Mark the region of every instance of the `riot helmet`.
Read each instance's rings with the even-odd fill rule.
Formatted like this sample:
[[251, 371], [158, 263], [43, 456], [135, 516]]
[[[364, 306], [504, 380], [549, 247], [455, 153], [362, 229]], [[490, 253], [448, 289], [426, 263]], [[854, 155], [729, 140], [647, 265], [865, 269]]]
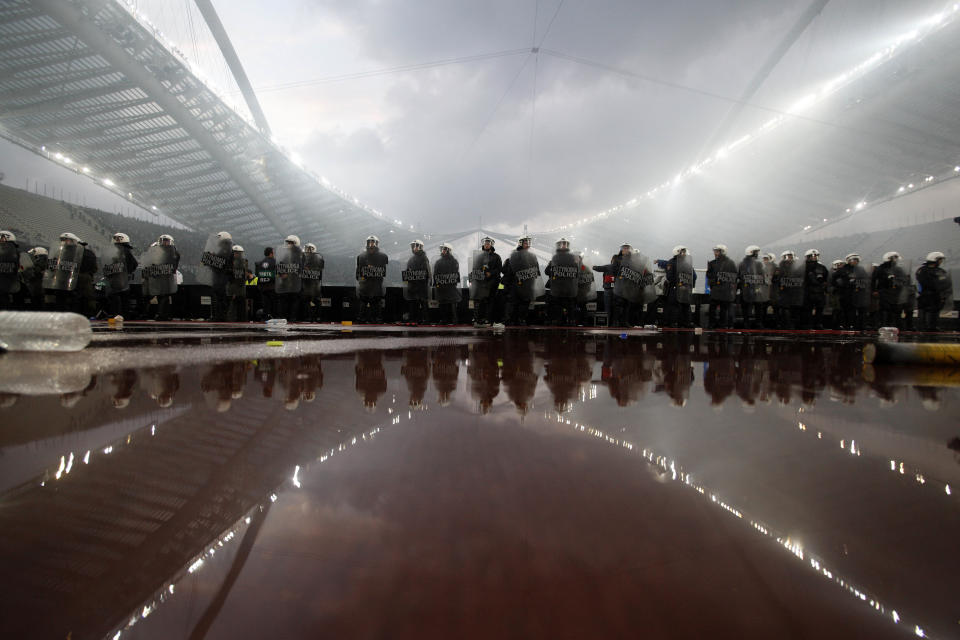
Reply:
[[723, 244], [717, 244], [713, 246], [713, 251], [719, 253], [719, 255], [726, 255], [727, 251], [727, 246]]
[[532, 242], [532, 237], [525, 235], [518, 238], [517, 243], [518, 248], [529, 248]]
[[420, 239], [414, 239], [410, 244], [411, 250], [415, 253], [418, 251], [422, 251], [424, 247], [424, 242]]
[[793, 260], [795, 257], [795, 253], [791, 250], [787, 250], [781, 253], [781, 259], [786, 260]]
[[238, 244], [234, 244], [231, 250], [235, 253], [240, 253], [244, 252], [244, 248], [240, 245]]
[[221, 231], [216, 234], [216, 236], [217, 240], [221, 241], [228, 240], [232, 241], [232, 237], [231, 234], [225, 231]]
[[836, 259], [832, 261], [832, 265], [834, 269], [837, 269], [844, 265], [844, 261], [840, 259]]
[[817, 262], [820, 254], [818, 250], [814, 249], [808, 249], [804, 254], [807, 261]]
[[122, 232], [118, 232], [112, 235], [112, 242], [115, 244], [130, 244], [130, 239], [128, 235]]
[[0, 242], [16, 242], [16, 237], [14, 233], [8, 230], [0, 230]]
[[632, 252], [632, 246], [628, 243], [622, 243], [620, 249], [620, 255], [630, 255]]
[[47, 249], [43, 247], [34, 247], [27, 251], [27, 253], [33, 256], [44, 256], [48, 255]]
[[170, 246], [174, 244], [174, 238], [168, 234], [164, 234], [158, 237], [158, 243], [162, 246]]
[[368, 250], [372, 248], [379, 248], [379, 239], [376, 235], [371, 235], [366, 238], [366, 247]]
[[495, 240], [489, 236], [485, 236], [481, 241], [481, 245], [485, 250], [488, 243], [491, 249], [493, 249], [495, 245]]
[[672, 252], [674, 256], [678, 256], [682, 254], [686, 254], [688, 250], [684, 245], [678, 245], [673, 248]]
[[449, 243], [443, 242], [439, 247], [441, 255], [448, 255], [452, 254], [453, 248]]
[[285, 243], [288, 245], [298, 247], [300, 246], [300, 239], [298, 236], [290, 234], [285, 239]]
[[945, 260], [945, 256], [942, 252], [938, 251], [933, 251], [927, 255], [926, 260], [928, 262], [941, 262]]
[[59, 238], [63, 243], [68, 244], [75, 244], [79, 243], [80, 239], [74, 234], [67, 232], [62, 234], [61, 234]]
[[852, 261], [856, 261], [858, 264], [861, 258], [859, 254], [855, 253], [850, 253], [845, 256], [846, 263], [851, 264]]
[[776, 261], [776, 254], [775, 254], [771, 252], [764, 255], [764, 259], [766, 259], [772, 261]]
[[555, 244], [556, 248], [559, 250], [568, 250], [570, 245], [569, 240], [562, 236]]
[[316, 253], [316, 246], [312, 243], [307, 243], [304, 247], [304, 252], [307, 253]]
[[883, 256], [883, 262], [894, 262], [898, 260], [901, 256], [895, 251], [888, 251]]
[[759, 257], [760, 247], [756, 245], [751, 245], [745, 248], [745, 256], [749, 256], [754, 255], [754, 257]]

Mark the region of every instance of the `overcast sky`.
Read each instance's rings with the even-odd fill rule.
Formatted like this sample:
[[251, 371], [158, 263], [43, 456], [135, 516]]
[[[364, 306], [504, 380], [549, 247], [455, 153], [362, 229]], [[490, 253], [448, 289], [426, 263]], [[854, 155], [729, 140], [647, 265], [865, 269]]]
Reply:
[[[300, 155], [308, 167], [390, 217], [436, 232], [473, 228], [480, 219], [487, 228], [516, 231], [526, 222], [534, 229], [550, 227], [620, 204], [675, 175], [711, 149], [704, 149], [732, 104], [721, 97], [737, 98], [766, 58], [810, 4], [810, 0], [692, 0], [665, 2], [620, 0], [275, 0], [215, 0], [215, 5], [257, 92], [277, 140]], [[785, 108], [817, 84], [858, 63], [944, 3], [938, 0], [831, 0], [751, 101], [764, 107]], [[184, 0], [137, 0], [140, 7], [187, 53], [209, 63], [217, 54], [208, 41], [191, 41]], [[768, 118], [771, 112], [746, 107], [727, 142]], [[474, 56], [482, 59], [370, 75], [366, 72]]]

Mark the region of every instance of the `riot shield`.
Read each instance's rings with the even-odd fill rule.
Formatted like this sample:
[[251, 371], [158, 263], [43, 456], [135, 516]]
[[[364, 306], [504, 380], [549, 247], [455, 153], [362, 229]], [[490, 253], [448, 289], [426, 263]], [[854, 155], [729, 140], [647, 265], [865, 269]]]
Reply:
[[244, 256], [244, 252], [232, 252], [229, 274], [229, 278], [227, 282], [226, 293], [228, 296], [241, 297], [245, 296], [246, 274], [248, 263]]
[[20, 266], [20, 262], [18, 254], [18, 248], [11, 242], [4, 242], [0, 244], [0, 294], [9, 294], [19, 292], [20, 285], [19, 274]]
[[386, 269], [388, 262], [388, 257], [379, 251], [371, 252], [366, 251], [357, 257], [357, 295], [363, 298], [379, 297], [384, 295], [384, 279], [386, 275]]
[[324, 259], [320, 254], [314, 253], [305, 253], [301, 275], [302, 281], [302, 294], [307, 297], [314, 298], [321, 298], [322, 276], [324, 265]]
[[172, 246], [155, 245], [150, 247], [144, 255], [141, 261], [145, 286], [149, 283], [149, 295], [163, 296], [176, 294], [177, 290], [175, 262], [176, 262], [176, 249]]
[[779, 293], [778, 298], [780, 307], [799, 307], [803, 305], [804, 293], [805, 271], [805, 263], [794, 259], [790, 261], [785, 260], [780, 263], [779, 271], [780, 275], [779, 282]]
[[461, 298], [459, 284], [460, 280], [459, 265], [453, 254], [446, 256], [441, 256], [433, 263], [433, 289], [434, 299], [442, 304], [459, 302]]
[[578, 302], [583, 303], [590, 302], [594, 300], [596, 296], [595, 281], [595, 274], [589, 260], [586, 256], [581, 256], [578, 277], [578, 287], [577, 298]]
[[104, 252], [103, 265], [101, 270], [106, 283], [108, 294], [120, 293], [129, 290], [129, 283], [130, 275], [127, 271], [126, 264], [126, 253], [124, 247], [120, 245], [114, 244]]
[[633, 253], [621, 257], [619, 270], [614, 283], [614, 294], [632, 303], [643, 303], [650, 302], [656, 299], [656, 292], [652, 264], [648, 258], [638, 253]]
[[430, 296], [431, 268], [426, 254], [421, 252], [410, 257], [401, 275], [403, 282], [403, 292], [405, 300], [427, 300]]
[[527, 301], [534, 301], [542, 284], [539, 279], [540, 271], [536, 255], [527, 249], [522, 250], [514, 250], [511, 254], [509, 259], [513, 276], [512, 281], [506, 284], [512, 288], [514, 293], [521, 299]]
[[942, 310], [948, 312], [953, 311], [954, 303], [954, 289], [950, 270], [945, 270], [945, 274], [940, 291], [943, 304]]
[[57, 256], [50, 258], [43, 276], [43, 288], [65, 291], [72, 291], [76, 289], [80, 263], [84, 249], [82, 245], [61, 243]]
[[218, 239], [216, 234], [211, 234], [207, 239], [204, 250], [201, 256], [200, 264], [197, 273], [197, 283], [209, 286], [224, 286], [228, 277], [227, 271], [232, 257], [232, 240], [226, 239], [222, 240]]
[[741, 285], [741, 298], [744, 303], [753, 303], [765, 301], [765, 277], [764, 266], [758, 257], [746, 256], [741, 262], [739, 266], [738, 272]]
[[912, 276], [913, 271], [912, 266], [912, 261], [907, 259], [899, 259], [893, 270], [895, 275], [898, 297], [897, 304], [903, 305], [908, 303], [911, 295], [915, 296], [915, 292], [912, 288], [913, 283]]
[[865, 267], [859, 263], [852, 271], [849, 277], [849, 283], [852, 307], [866, 309], [870, 307], [872, 292], [872, 266]]
[[726, 302], [735, 302], [738, 272], [737, 265], [728, 257], [724, 255], [712, 261], [712, 265], [713, 271], [712, 275], [713, 281], [709, 283], [710, 287], [710, 299], [713, 301]]
[[300, 247], [290, 245], [286, 245], [276, 250], [276, 270], [277, 278], [275, 288], [276, 294], [293, 293], [300, 293], [302, 286], [302, 251]]
[[551, 260], [551, 273], [549, 277], [552, 296], [558, 298], [573, 298], [577, 297], [579, 270], [579, 264], [576, 255], [569, 251], [556, 251]]
[[779, 295], [778, 289], [774, 287], [774, 281], [777, 269], [777, 263], [773, 260], [763, 263], [764, 273], [764, 293], [760, 302], [771, 302], [775, 307], [778, 303]]
[[470, 298], [474, 300], [480, 300], [488, 298], [491, 294], [494, 286], [497, 281], [496, 277], [500, 274], [492, 273], [491, 265], [493, 253], [481, 250], [475, 250], [471, 259], [469, 277], [469, 288]]
[[676, 298], [678, 303], [683, 304], [689, 304], [693, 302], [693, 295], [696, 277], [692, 258], [689, 254], [677, 256], [677, 269]]

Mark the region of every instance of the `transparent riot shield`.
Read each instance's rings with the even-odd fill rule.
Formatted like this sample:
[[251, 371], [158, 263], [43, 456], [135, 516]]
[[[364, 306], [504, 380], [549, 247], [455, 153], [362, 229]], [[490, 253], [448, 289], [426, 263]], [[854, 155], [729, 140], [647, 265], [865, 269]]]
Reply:
[[898, 298], [897, 303], [901, 305], [908, 304], [912, 296], [915, 300], [916, 292], [913, 286], [913, 265], [912, 260], [906, 259], [899, 259], [894, 269], [898, 294]]
[[207, 239], [204, 250], [201, 256], [200, 263], [197, 273], [197, 282], [202, 285], [213, 286], [224, 286], [228, 278], [227, 270], [232, 256], [232, 240], [225, 239], [221, 240], [217, 238], [217, 234], [211, 234]]
[[376, 298], [384, 295], [384, 280], [386, 276], [388, 261], [388, 257], [379, 251], [370, 252], [366, 251], [357, 257], [357, 295], [362, 298]]
[[799, 307], [803, 305], [805, 276], [805, 263], [795, 259], [790, 261], [786, 260], [782, 261], [779, 268], [780, 275], [779, 280], [779, 305], [782, 307]]
[[114, 244], [105, 252], [101, 271], [106, 283], [107, 293], [119, 293], [129, 290], [130, 279], [130, 275], [127, 271], [126, 264], [126, 254], [124, 248], [120, 245]]
[[48, 289], [66, 291], [72, 291], [76, 289], [80, 263], [82, 259], [84, 249], [82, 245], [76, 244], [62, 243], [56, 256], [49, 259], [46, 271], [43, 276], [43, 288]]
[[578, 291], [577, 296], [578, 302], [584, 303], [594, 301], [596, 294], [596, 280], [595, 273], [592, 268], [592, 264], [588, 257], [585, 255], [580, 257], [579, 263], [578, 284]]
[[432, 276], [429, 261], [425, 253], [421, 252], [410, 257], [407, 262], [406, 267], [401, 273], [403, 284], [403, 291], [405, 300], [428, 300], [430, 296], [430, 284]]
[[569, 251], [556, 251], [551, 260], [551, 273], [548, 277], [550, 281], [551, 295], [557, 298], [573, 298], [577, 296], [579, 272], [579, 263], [577, 255]]
[[302, 294], [307, 297], [314, 298], [321, 298], [322, 276], [324, 265], [324, 259], [320, 254], [314, 253], [304, 253], [303, 258], [303, 265], [301, 273], [302, 285]]
[[853, 268], [850, 276], [848, 285], [850, 288], [851, 303], [853, 307], [861, 309], [866, 309], [870, 307], [872, 295], [872, 274], [873, 266], [859, 264]]
[[461, 297], [459, 284], [460, 284], [459, 264], [452, 252], [451, 254], [437, 258], [433, 265], [433, 298], [442, 304], [459, 302]]
[[20, 263], [17, 247], [11, 242], [0, 243], [0, 294], [5, 294], [16, 293], [19, 289], [20, 281], [19, 277]]
[[536, 255], [529, 250], [514, 250], [509, 259], [513, 275], [512, 282], [506, 282], [504, 286], [509, 286], [520, 299], [530, 301], [534, 300], [542, 293], [544, 285], [540, 277], [540, 272]]
[[656, 293], [652, 269], [649, 260], [641, 254], [637, 253], [621, 256], [619, 269], [614, 282], [614, 294], [632, 303], [641, 303], [646, 301], [648, 286], [650, 291], [649, 296], [651, 301], [656, 298]]
[[689, 254], [677, 256], [677, 269], [676, 298], [678, 303], [683, 304], [687, 304], [692, 303], [695, 283], [696, 278], [694, 265], [692, 257]]
[[302, 288], [302, 251], [300, 247], [286, 245], [276, 250], [276, 268], [277, 278], [275, 288], [277, 294], [292, 293], [299, 293]]
[[144, 282], [145, 286], [149, 286], [148, 294], [152, 296], [156, 295], [161, 296], [172, 295], [177, 292], [176, 273], [175, 263], [176, 259], [175, 247], [171, 246], [164, 246], [156, 245], [150, 247], [142, 258], [141, 263], [143, 270]]
[[472, 255], [468, 277], [470, 298], [474, 300], [480, 300], [488, 298], [491, 294], [497, 281], [498, 273], [493, 273], [491, 267], [492, 257], [493, 253], [480, 250], [475, 250]]
[[764, 266], [760, 259], [752, 256], [746, 256], [741, 262], [738, 269], [740, 282], [741, 298], [744, 303], [753, 303], [766, 301], [768, 294], [765, 290], [765, 277]]
[[656, 300], [658, 296], [656, 288], [653, 264], [650, 258], [641, 254], [633, 254], [638, 260], [639, 265], [642, 269], [641, 288], [641, 301], [645, 304], [650, 303]]

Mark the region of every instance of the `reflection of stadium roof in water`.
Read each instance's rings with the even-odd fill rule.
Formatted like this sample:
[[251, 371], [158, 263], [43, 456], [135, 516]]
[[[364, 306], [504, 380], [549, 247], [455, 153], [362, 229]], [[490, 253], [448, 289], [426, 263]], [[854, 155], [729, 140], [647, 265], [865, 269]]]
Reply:
[[407, 242], [412, 232], [298, 166], [290, 156], [218, 97], [152, 28], [121, 3], [64, 2], [5, 2], [0, 9], [0, 26], [5, 54], [0, 59], [0, 107], [3, 113], [0, 135], [86, 175], [149, 211], [157, 210], [179, 222], [204, 231], [230, 230], [267, 245], [293, 232], [310, 237], [322, 253], [352, 253], [370, 232]]

